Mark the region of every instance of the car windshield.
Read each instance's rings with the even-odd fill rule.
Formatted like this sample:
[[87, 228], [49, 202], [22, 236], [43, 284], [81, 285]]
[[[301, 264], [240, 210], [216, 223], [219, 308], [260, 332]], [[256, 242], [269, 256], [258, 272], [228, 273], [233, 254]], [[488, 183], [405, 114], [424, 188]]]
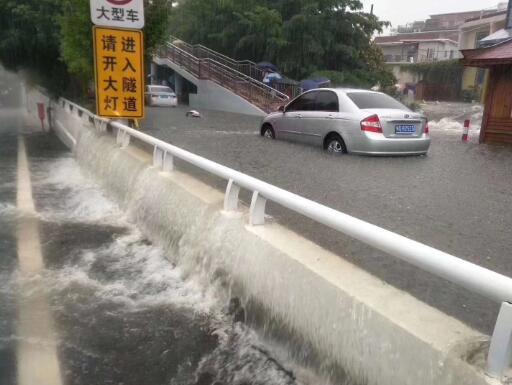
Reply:
[[150, 87], [150, 92], [155, 92], [168, 93], [172, 93], [173, 95], [174, 91], [169, 87], [166, 87], [163, 86], [159, 87]]
[[407, 110], [409, 109], [396, 100], [389, 96], [384, 94], [379, 93], [367, 92], [353, 92], [346, 95], [355, 103], [358, 108], [363, 109], [398, 109]]

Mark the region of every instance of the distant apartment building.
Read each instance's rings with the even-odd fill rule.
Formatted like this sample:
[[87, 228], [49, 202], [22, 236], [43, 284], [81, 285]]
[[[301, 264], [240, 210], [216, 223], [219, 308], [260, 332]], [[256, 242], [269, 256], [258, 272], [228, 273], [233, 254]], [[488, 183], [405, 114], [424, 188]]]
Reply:
[[[478, 37], [482, 38], [489, 35], [490, 30], [500, 28], [499, 20], [494, 19], [499, 14], [506, 13], [507, 3], [500, 3], [496, 8], [484, 10], [431, 15], [429, 19], [422, 21], [416, 21], [393, 29], [390, 36], [380, 36], [375, 38], [375, 42], [381, 49], [384, 55], [385, 61], [394, 74], [401, 89], [414, 88], [419, 79], [415, 75], [403, 70], [404, 66], [416, 63], [429, 63], [462, 58], [460, 52], [462, 39], [476, 43], [476, 36], [469, 36], [465, 37], [464, 33], [472, 34], [473, 27], [464, 27], [472, 20], [482, 32]], [[476, 20], [490, 20], [489, 24], [481, 27]], [[477, 78], [477, 73], [467, 74], [468, 79]], [[471, 85], [469, 79], [467, 85]], [[495, 23], [492, 28], [491, 23]]]
[[376, 38], [377, 45], [382, 49], [386, 63], [424, 63], [433, 62], [458, 58], [459, 45], [458, 40], [454, 40], [444, 37], [438, 33], [422, 33], [421, 36], [409, 36], [413, 34], [402, 34], [398, 39], [394, 36]]
[[[478, 48], [485, 43], [484, 39], [504, 28], [505, 28], [507, 12], [507, 3], [499, 5], [495, 12], [468, 19], [460, 27], [459, 48], [463, 50]], [[482, 90], [486, 75], [486, 70], [477, 68], [467, 67], [464, 72], [462, 86], [463, 90], [473, 91], [477, 96]]]

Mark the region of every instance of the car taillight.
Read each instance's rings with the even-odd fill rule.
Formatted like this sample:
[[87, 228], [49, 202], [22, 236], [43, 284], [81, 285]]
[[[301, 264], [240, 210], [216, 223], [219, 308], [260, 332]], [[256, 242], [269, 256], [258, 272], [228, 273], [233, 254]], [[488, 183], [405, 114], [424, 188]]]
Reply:
[[362, 131], [378, 133], [382, 133], [382, 126], [379, 118], [376, 114], [365, 119], [361, 122], [361, 129]]
[[429, 133], [429, 123], [427, 118], [426, 120], [426, 125], [424, 131], [424, 133], [428, 135]]

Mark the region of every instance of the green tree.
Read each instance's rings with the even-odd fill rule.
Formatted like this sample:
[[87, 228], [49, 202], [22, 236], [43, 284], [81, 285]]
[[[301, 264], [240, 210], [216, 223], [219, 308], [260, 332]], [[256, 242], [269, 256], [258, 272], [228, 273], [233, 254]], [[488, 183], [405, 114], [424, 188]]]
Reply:
[[[82, 96], [84, 91], [93, 79], [92, 28], [90, 20], [89, 0], [0, 0], [0, 6], [3, 11], [0, 15], [0, 60], [5, 67], [12, 70], [24, 70], [37, 82], [57, 94], [68, 92]], [[170, 0], [144, 0], [146, 17], [145, 38], [146, 56], [150, 57], [154, 49], [168, 38], [169, 16], [172, 6]]]
[[42, 0], [38, 1], [20, 0], [0, 0], [0, 41], [0, 60], [6, 69], [15, 71], [23, 70], [30, 79], [54, 91], [62, 88], [68, 81], [65, 64], [59, 58], [59, 32], [56, 26], [56, 18], [60, 10], [60, 2], [56, 0]]
[[[69, 72], [79, 78], [81, 83], [85, 88], [93, 79], [94, 72], [93, 63], [93, 44], [92, 25], [90, 21], [89, 0], [61, 0], [61, 15], [59, 16], [60, 36], [62, 58], [67, 65]], [[167, 39], [168, 33], [171, 4], [170, 0], [144, 0], [146, 22], [144, 30], [145, 34], [145, 43], [146, 63], [149, 63], [149, 59], [153, 54], [155, 49]]]
[[89, 0], [61, 0], [61, 13], [58, 18], [58, 23], [60, 39], [60, 47], [61, 57], [66, 64], [69, 72], [76, 79], [80, 89], [78, 93], [84, 94], [86, 89], [94, 77], [93, 60], [92, 29], [90, 18]]
[[362, 3], [358, 0], [247, 0], [242, 2], [230, 0], [182, 0], [176, 8], [172, 22], [172, 32], [191, 43], [200, 43], [235, 58], [257, 61], [267, 60], [275, 62], [286, 75], [299, 79], [321, 71], [327, 71], [360, 86], [387, 85], [395, 83], [392, 74], [386, 70], [380, 50], [372, 44], [373, 35], [387, 25], [375, 16], [362, 11]]

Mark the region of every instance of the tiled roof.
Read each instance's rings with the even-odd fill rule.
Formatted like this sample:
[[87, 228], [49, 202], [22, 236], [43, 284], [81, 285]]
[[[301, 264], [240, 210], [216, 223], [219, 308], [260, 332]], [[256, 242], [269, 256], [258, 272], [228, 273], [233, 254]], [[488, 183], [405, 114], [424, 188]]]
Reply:
[[490, 47], [477, 49], [463, 50], [461, 51], [464, 57], [463, 63], [468, 66], [484, 67], [501, 64], [512, 64], [512, 38], [506, 41]]

